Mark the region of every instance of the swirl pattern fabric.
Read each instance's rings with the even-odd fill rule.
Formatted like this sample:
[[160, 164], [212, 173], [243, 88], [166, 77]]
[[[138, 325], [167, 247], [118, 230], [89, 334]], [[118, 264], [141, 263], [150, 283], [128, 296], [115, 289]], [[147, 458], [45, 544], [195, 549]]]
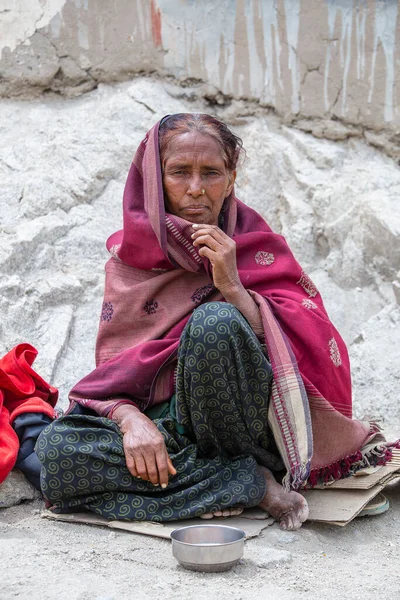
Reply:
[[197, 308], [185, 328], [180, 343], [177, 374], [176, 408], [164, 417], [154, 421], [163, 436], [166, 446], [177, 472], [165, 490], [130, 475], [125, 463], [121, 434], [117, 425], [107, 418], [85, 415], [69, 415], [56, 420], [40, 436], [36, 450], [42, 465], [42, 491], [55, 512], [68, 512], [85, 508], [108, 518], [134, 520], [166, 521], [184, 519], [238, 505], [247, 507], [258, 506], [266, 491], [266, 482], [258, 466], [262, 464], [274, 471], [281, 471], [284, 467], [267, 422], [268, 406], [272, 381], [272, 370], [260, 344], [244, 317], [232, 305], [215, 302]]

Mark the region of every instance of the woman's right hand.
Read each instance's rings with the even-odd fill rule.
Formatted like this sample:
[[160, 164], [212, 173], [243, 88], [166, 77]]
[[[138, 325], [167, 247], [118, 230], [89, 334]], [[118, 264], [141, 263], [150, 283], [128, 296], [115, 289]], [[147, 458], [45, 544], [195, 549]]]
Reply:
[[152, 421], [135, 407], [128, 405], [121, 405], [114, 410], [113, 419], [119, 426], [123, 435], [123, 445], [127, 467], [132, 475], [149, 481], [155, 485], [161, 485], [164, 489], [168, 484], [169, 474], [175, 475], [176, 471], [168, 454], [162, 435]]

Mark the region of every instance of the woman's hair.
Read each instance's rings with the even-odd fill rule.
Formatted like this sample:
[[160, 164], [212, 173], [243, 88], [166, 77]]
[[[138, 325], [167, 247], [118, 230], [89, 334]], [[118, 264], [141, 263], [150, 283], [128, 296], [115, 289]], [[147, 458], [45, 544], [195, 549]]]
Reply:
[[219, 144], [224, 162], [228, 170], [232, 171], [236, 169], [240, 155], [244, 152], [242, 140], [237, 136], [221, 121], [207, 114], [197, 113], [177, 113], [163, 119], [159, 127], [159, 142], [161, 161], [162, 163], [166, 152], [168, 145], [172, 138], [178, 135], [194, 131], [203, 134], [211, 136]]

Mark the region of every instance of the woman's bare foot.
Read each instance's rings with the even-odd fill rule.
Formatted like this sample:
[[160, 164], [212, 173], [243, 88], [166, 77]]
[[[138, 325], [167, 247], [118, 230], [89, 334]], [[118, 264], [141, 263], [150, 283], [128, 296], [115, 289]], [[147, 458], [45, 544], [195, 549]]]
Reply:
[[281, 529], [292, 531], [299, 529], [304, 521], [308, 518], [309, 510], [305, 498], [295, 491], [285, 492], [283, 488], [275, 479], [270, 471], [264, 467], [260, 467], [262, 470], [267, 483], [267, 489], [264, 497], [259, 506], [275, 519], [279, 521]]
[[243, 507], [233, 507], [225, 509], [218, 511], [213, 512], [215, 513], [207, 513], [203, 514], [200, 518], [205, 519], [211, 519], [214, 517], [223, 517], [236, 516], [240, 515], [243, 511]]

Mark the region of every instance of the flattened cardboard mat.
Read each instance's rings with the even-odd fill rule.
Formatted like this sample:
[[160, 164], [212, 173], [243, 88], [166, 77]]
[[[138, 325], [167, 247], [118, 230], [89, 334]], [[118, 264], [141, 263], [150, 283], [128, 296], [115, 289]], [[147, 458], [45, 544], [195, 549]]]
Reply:
[[319, 489], [315, 489], [302, 493], [308, 502], [310, 511], [309, 520], [344, 526], [351, 522], [363, 509], [367, 504], [381, 492], [386, 485], [400, 478], [400, 450], [394, 450], [392, 461], [385, 466], [371, 467], [361, 470], [356, 475], [334, 482]]
[[268, 516], [265, 512], [258, 509], [250, 509], [244, 512], [240, 517], [219, 518], [208, 520], [198, 518], [186, 520], [163, 523], [155, 523], [146, 521], [142, 522], [134, 521], [133, 522], [114, 520], [109, 520], [91, 513], [79, 513], [57, 514], [48, 511], [44, 511], [41, 516], [48, 519], [72, 523], [79, 523], [105, 527], [146, 535], [162, 538], [169, 539], [171, 532], [180, 527], [198, 525], [205, 525], [213, 523], [224, 524], [241, 529], [245, 532], [245, 539], [249, 539], [257, 536], [266, 528], [274, 523], [274, 519]]

